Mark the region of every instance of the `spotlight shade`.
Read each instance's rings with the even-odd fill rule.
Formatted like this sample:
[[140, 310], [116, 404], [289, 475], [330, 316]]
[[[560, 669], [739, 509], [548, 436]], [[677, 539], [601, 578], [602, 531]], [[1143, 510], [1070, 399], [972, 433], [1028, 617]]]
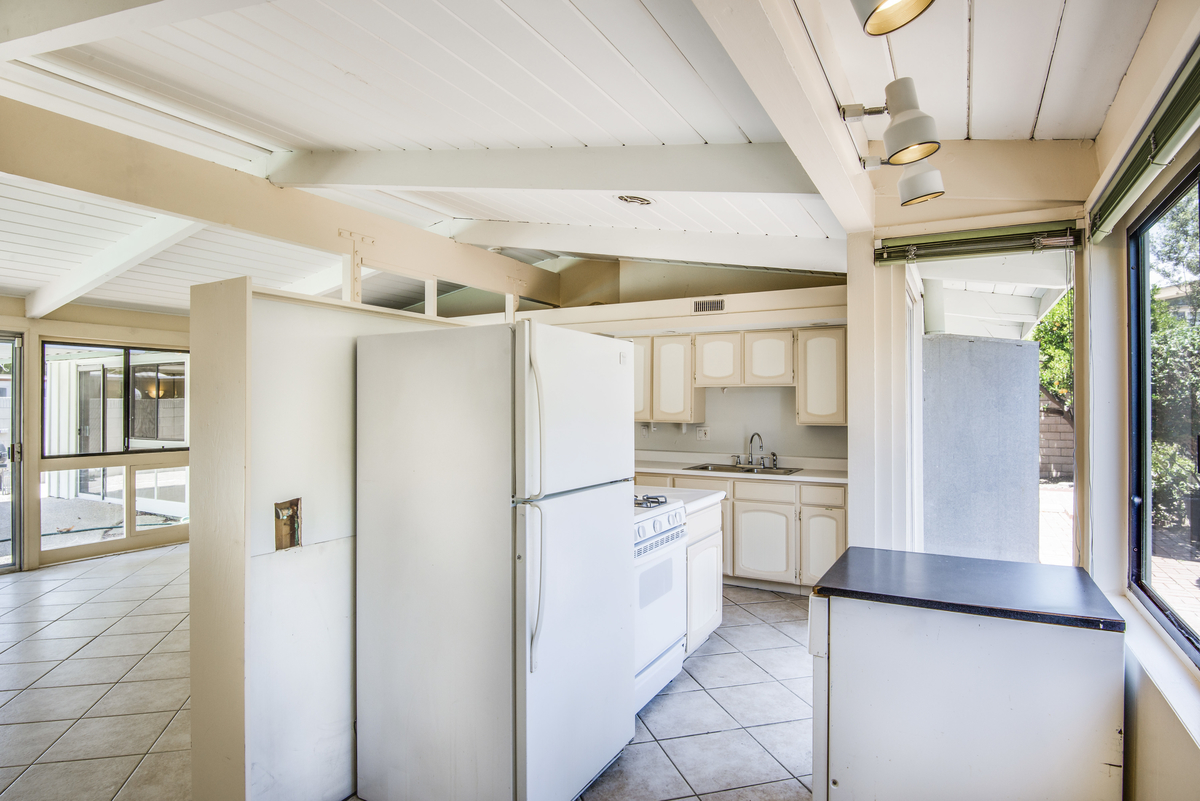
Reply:
[[936, 198], [944, 194], [944, 188], [940, 171], [936, 169], [926, 160], [921, 160], [907, 166], [898, 182], [899, 193], [902, 206], [908, 206]]
[[910, 22], [922, 13], [932, 4], [933, 0], [851, 0], [853, 6], [865, 33], [874, 36], [881, 36], [896, 30]]
[[887, 85], [885, 90], [890, 123], [884, 131], [883, 138], [888, 163], [896, 165], [908, 164], [928, 157], [941, 148], [934, 118], [919, 109], [914, 83], [911, 78], [901, 78]]

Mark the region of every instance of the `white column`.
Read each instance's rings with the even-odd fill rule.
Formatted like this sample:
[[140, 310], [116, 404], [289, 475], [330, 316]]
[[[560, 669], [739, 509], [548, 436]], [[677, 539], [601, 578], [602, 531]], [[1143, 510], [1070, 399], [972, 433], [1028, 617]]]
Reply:
[[505, 321], [509, 323], [515, 322], [515, 313], [518, 306], [518, 297], [513, 294], [505, 294]]
[[944, 290], [943, 280], [926, 278], [922, 280], [924, 304], [924, 328], [926, 334], [946, 333]]

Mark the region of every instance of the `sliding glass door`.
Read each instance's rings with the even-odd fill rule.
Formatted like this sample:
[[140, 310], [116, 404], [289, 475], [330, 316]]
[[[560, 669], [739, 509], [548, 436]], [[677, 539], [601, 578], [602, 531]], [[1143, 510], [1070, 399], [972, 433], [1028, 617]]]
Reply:
[[21, 340], [20, 336], [0, 335], [0, 572], [18, 568], [20, 561], [21, 523], [20, 482], [21, 397], [20, 386]]

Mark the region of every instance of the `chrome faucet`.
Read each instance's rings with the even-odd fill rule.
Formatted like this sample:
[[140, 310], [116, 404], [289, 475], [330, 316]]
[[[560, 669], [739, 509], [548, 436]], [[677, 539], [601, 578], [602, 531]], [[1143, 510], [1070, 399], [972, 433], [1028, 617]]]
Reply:
[[[754, 461], [754, 448], [753, 443], [756, 437], [759, 442], [758, 451], [761, 455], [764, 450], [763, 440], [760, 434], [756, 432], [757, 433], [752, 434], [750, 438], [748, 447], [749, 453], [749, 463], [753, 465]], [[764, 467], [765, 465], [765, 456], [764, 458]]]

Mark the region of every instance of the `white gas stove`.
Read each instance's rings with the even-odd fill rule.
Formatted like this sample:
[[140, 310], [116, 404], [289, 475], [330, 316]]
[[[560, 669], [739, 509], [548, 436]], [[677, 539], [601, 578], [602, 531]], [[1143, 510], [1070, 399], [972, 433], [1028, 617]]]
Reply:
[[687, 614], [686, 557], [687, 536], [684, 504], [680, 501], [668, 501], [665, 497], [646, 494], [635, 498], [634, 531], [634, 569], [637, 598], [635, 609], [635, 713], [639, 710], [681, 671], [686, 647]]

